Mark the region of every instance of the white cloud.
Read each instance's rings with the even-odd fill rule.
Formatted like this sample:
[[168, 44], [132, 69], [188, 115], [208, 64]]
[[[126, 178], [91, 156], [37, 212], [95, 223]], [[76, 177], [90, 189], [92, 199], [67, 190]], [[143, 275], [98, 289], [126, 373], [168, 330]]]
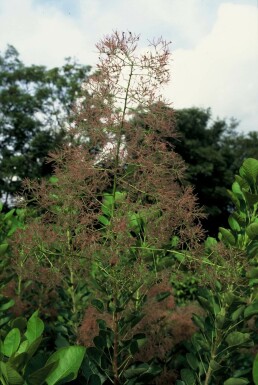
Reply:
[[96, 42], [105, 35], [115, 30], [130, 30], [135, 33], [142, 35], [143, 39], [150, 39], [161, 35], [168, 40], [173, 40], [175, 46], [183, 43], [190, 45], [201, 37], [207, 29], [208, 20], [202, 7], [202, 0], [160, 0], [160, 2], [153, 0], [111, 0], [107, 2], [102, 0], [77, 0], [78, 18], [69, 17], [69, 7], [66, 12], [58, 7], [58, 2], [47, 3], [30, 0], [0, 0], [0, 50], [5, 49], [6, 42], [15, 45], [21, 53], [24, 61], [37, 64], [60, 65], [65, 56], [75, 56], [89, 64], [96, 60], [96, 56], [94, 47]]
[[1, 3], [0, 8], [0, 22], [1, 50], [5, 49], [7, 43], [14, 45], [21, 54], [22, 58], [26, 63], [41, 64], [52, 66], [63, 64], [63, 57], [81, 55], [81, 52], [86, 51], [87, 41], [83, 40], [83, 34], [77, 26], [74, 20], [64, 15], [56, 8], [50, 5], [46, 6], [40, 5], [33, 7], [32, 0], [9, 0]]
[[126, 0], [114, 0], [106, 2], [102, 0], [80, 0], [81, 14], [81, 22], [85, 23], [87, 21], [88, 28], [99, 38], [115, 29], [124, 31], [129, 30], [150, 39], [162, 35], [165, 39], [179, 40], [190, 44], [200, 38], [208, 27], [204, 9], [202, 6], [202, 0], [162, 0], [158, 1], [154, 0], [130, 0], [130, 2]]
[[194, 106], [211, 107], [214, 113], [220, 116], [234, 117], [242, 121], [241, 129], [247, 131], [258, 130], [258, 75], [257, 71], [258, 63], [258, 10], [251, 6], [235, 5], [228, 3], [220, 6], [216, 22], [211, 32], [197, 44], [195, 48], [187, 50], [176, 50], [173, 55], [172, 74], [172, 84], [168, 92], [174, 103], [175, 108]]

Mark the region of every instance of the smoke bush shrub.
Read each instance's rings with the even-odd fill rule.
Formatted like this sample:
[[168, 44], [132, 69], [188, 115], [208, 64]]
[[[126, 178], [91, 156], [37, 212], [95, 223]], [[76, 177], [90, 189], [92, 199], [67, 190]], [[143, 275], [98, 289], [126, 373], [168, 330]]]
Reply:
[[[85, 333], [92, 330], [87, 312], [92, 312], [92, 305], [98, 310], [100, 319], [109, 320], [108, 326], [101, 326], [100, 332], [105, 335], [109, 357], [109, 364], [102, 366], [102, 362], [94, 362], [93, 376], [98, 375], [117, 384], [134, 379], [134, 371], [128, 372], [134, 356], [140, 348], [139, 338], [134, 339], [132, 331], [143, 317], [142, 310], [148, 303], [148, 290], [157, 284], [168, 281], [169, 274], [163, 268], [178, 264], [178, 255], [168, 252], [172, 247], [172, 239], [177, 238], [177, 251], [197, 249], [203, 234], [199, 221], [201, 214], [191, 188], [183, 186], [184, 165], [169, 143], [169, 138], [177, 136], [172, 125], [174, 111], [165, 108], [166, 104], [159, 93], [161, 87], [169, 81], [168, 63], [170, 56], [168, 44], [161, 39], [152, 42], [146, 52], [138, 53], [139, 35], [114, 32], [111, 36], [105, 37], [97, 46], [99, 53], [99, 62], [97, 70], [84, 85], [85, 95], [75, 107], [74, 122], [67, 132], [68, 144], [51, 155], [49, 161], [54, 163], [54, 174], [49, 180], [35, 181], [26, 181], [25, 188], [28, 203], [38, 208], [40, 216], [26, 224], [26, 229], [18, 232], [14, 241], [16, 245], [11, 265], [18, 276], [17, 294], [22, 298], [26, 286], [36, 284], [41, 295], [55, 290], [59, 295], [57, 306], [59, 325], [56, 330], [68, 339], [77, 339], [78, 328], [87, 307], [84, 326]], [[134, 112], [140, 109], [146, 113], [144, 128], [131, 123]], [[142, 374], [149, 370], [153, 375], [158, 372], [150, 362], [148, 367], [142, 367]], [[38, 306], [41, 298], [34, 292], [34, 303]], [[129, 335], [135, 345], [125, 342]], [[95, 346], [101, 342], [100, 338], [94, 340]], [[170, 293], [159, 293], [165, 297]], [[156, 306], [152, 302], [153, 312]]]

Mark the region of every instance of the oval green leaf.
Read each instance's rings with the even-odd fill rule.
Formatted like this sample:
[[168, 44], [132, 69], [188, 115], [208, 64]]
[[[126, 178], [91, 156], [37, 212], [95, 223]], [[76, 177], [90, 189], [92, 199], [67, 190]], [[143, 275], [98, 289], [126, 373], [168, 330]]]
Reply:
[[258, 237], [258, 223], [254, 222], [256, 223], [252, 223], [246, 228], [246, 232], [248, 236], [251, 240], [253, 240]]
[[44, 324], [42, 320], [38, 317], [38, 312], [35, 312], [30, 318], [28, 321], [27, 326], [27, 330], [25, 334], [25, 335], [28, 340], [30, 344], [34, 341], [39, 337], [41, 336], [44, 330]]
[[16, 352], [20, 344], [21, 338], [20, 332], [18, 328], [14, 328], [6, 335], [3, 346], [3, 352], [5, 356], [10, 357]]
[[219, 227], [219, 230], [222, 236], [222, 241], [232, 246], [235, 245], [235, 238], [233, 234], [232, 235], [231, 231], [222, 227]]
[[180, 372], [182, 380], [184, 381], [186, 385], [195, 385], [196, 383], [194, 374], [192, 370], [188, 369], [182, 369]]
[[51, 363], [58, 361], [57, 367], [47, 376], [46, 381], [48, 385], [53, 385], [57, 384], [60, 380], [66, 379], [67, 382], [76, 379], [78, 371], [80, 367], [85, 354], [86, 348], [81, 346], [71, 346], [65, 347], [60, 349], [51, 356], [47, 361], [46, 366]]
[[7, 382], [5, 382], [9, 385], [24, 385], [25, 383], [25, 382], [21, 375], [7, 363], [1, 362], [0, 363], [0, 373], [3, 374]]
[[236, 346], [244, 344], [250, 340], [250, 334], [248, 333], [243, 333], [236, 331], [235, 331], [231, 333], [226, 337], [226, 341], [229, 347]]
[[253, 158], [247, 158], [243, 163], [243, 164], [240, 169], [239, 173], [241, 177], [245, 179], [248, 183], [252, 185], [252, 186], [256, 184], [256, 181], [258, 177], [258, 160], [257, 160]]
[[244, 316], [245, 318], [249, 318], [253, 316], [258, 314], [258, 301], [257, 301], [255, 302], [254, 302], [248, 306], [247, 307], [244, 312]]
[[245, 385], [249, 384], [249, 381], [247, 379], [241, 378], [229, 378], [229, 379], [225, 381], [223, 385]]
[[3, 255], [6, 251], [8, 247], [8, 244], [6, 243], [2, 244], [0, 246], [0, 255]]
[[58, 361], [56, 361], [48, 364], [29, 375], [27, 381], [29, 385], [42, 385], [44, 384], [47, 377], [56, 369], [58, 365]]

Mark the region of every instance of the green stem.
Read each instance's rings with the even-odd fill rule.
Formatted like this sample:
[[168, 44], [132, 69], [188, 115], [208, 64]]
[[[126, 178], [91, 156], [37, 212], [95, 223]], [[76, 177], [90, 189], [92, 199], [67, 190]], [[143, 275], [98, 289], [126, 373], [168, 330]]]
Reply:
[[124, 105], [123, 109], [121, 122], [120, 129], [118, 134], [115, 161], [115, 172], [114, 177], [112, 194], [113, 198], [112, 207], [112, 218], [113, 216], [115, 204], [115, 197], [117, 185], [117, 169], [119, 165], [119, 156], [122, 139], [122, 133], [124, 125], [126, 112], [127, 108], [128, 97], [130, 88], [131, 81], [133, 73], [133, 69], [134, 67], [132, 63], [130, 67], [130, 72], [128, 81], [125, 94]]
[[215, 329], [215, 333], [214, 338], [211, 339], [213, 340], [211, 354], [208, 368], [205, 379], [204, 385], [209, 385], [211, 378], [213, 370], [211, 364], [212, 361], [216, 359], [217, 354], [216, 354], [221, 342], [221, 338], [222, 336], [220, 331], [219, 329], [218, 334]]
[[204, 385], [208, 385], [209, 384], [212, 372], [212, 369], [210, 363], [209, 366], [208, 371], [207, 371]]
[[20, 275], [18, 277], [18, 281], [17, 294], [19, 298], [21, 297], [22, 283], [22, 279]]

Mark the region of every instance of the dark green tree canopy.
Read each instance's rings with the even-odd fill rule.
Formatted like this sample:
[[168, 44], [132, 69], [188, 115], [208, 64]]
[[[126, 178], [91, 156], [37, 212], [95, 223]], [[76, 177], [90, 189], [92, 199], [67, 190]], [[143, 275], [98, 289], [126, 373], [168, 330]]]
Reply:
[[231, 209], [231, 205], [227, 190], [230, 189], [234, 176], [238, 171], [244, 159], [248, 157], [253, 157], [258, 159], [258, 136], [256, 132], [251, 132], [247, 135], [240, 134], [236, 130], [238, 123], [232, 119], [228, 124], [225, 119], [213, 120], [210, 109], [190, 108], [179, 110], [175, 112], [176, 126], [179, 133], [179, 138], [174, 143], [176, 152], [180, 154], [187, 164], [188, 168], [186, 176], [188, 181], [195, 187], [195, 191], [199, 199], [199, 203], [204, 207], [209, 217], [202, 223], [210, 235], [217, 235], [218, 227], [223, 225], [227, 226], [228, 213]]
[[64, 120], [68, 121], [75, 98], [80, 95], [81, 85], [88, 75], [90, 67], [81, 65], [69, 58], [65, 60], [65, 64], [59, 68], [48, 69], [43, 66], [34, 65], [28, 66], [23, 64], [16, 49], [9, 45], [5, 52], [0, 54], [0, 195], [5, 202], [20, 188], [22, 179], [26, 177], [35, 178], [50, 174], [50, 167], [43, 162], [48, 153], [61, 143], [64, 133]]

